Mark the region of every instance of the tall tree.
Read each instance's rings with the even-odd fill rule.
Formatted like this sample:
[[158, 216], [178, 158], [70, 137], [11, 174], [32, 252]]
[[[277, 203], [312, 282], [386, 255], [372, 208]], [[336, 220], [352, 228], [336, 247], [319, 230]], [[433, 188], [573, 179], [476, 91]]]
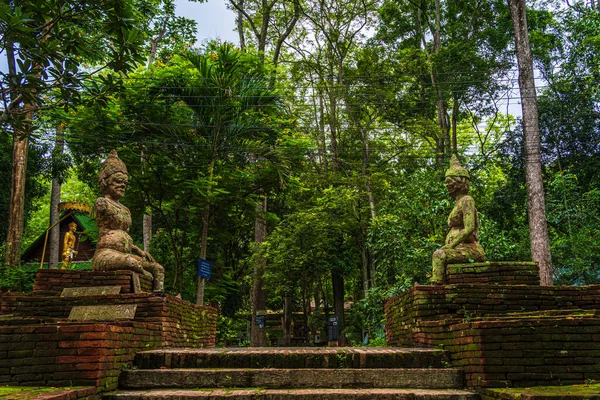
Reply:
[[[495, 100], [499, 93], [507, 89], [504, 78], [512, 62], [505, 49], [509, 39], [509, 28], [505, 22], [508, 12], [506, 5], [497, 0], [486, 2], [467, 0], [444, 2], [433, 0], [413, 1], [385, 1], [380, 9], [379, 28], [375, 39], [390, 52], [389, 59], [396, 64], [395, 71], [399, 81], [397, 105], [389, 105], [388, 120], [422, 137], [435, 153], [437, 166], [445, 169], [443, 161], [458, 150], [458, 124], [463, 120], [471, 120], [475, 130], [487, 115], [498, 115], [500, 111]], [[419, 119], [419, 127], [415, 126], [415, 118]]]
[[[267, 0], [256, 1], [248, 0], [229, 0], [230, 5], [237, 11], [237, 22], [241, 49], [245, 51], [248, 43], [254, 43], [265, 66], [269, 62], [272, 72], [270, 83], [272, 87], [276, 84], [277, 68], [284, 43], [292, 33], [300, 17], [301, 9], [300, 0], [285, 1]], [[266, 313], [266, 294], [263, 288], [264, 282], [264, 274], [267, 260], [259, 254], [260, 247], [267, 237], [267, 225], [265, 220], [267, 209], [267, 195], [256, 206], [255, 236], [254, 279], [252, 295], [252, 309], [251, 320], [254, 321], [257, 313]], [[252, 346], [266, 346], [266, 330], [252, 322], [250, 342]], [[256, 155], [250, 157], [256, 162]], [[245, 39], [250, 36], [249, 40]]]
[[[241, 146], [246, 142], [259, 139], [270, 129], [260, 124], [260, 114], [269, 112], [276, 108], [277, 96], [268, 86], [268, 82], [265, 78], [263, 65], [253, 72], [246, 69], [238, 51], [228, 44], [224, 44], [203, 54], [190, 54], [189, 59], [200, 74], [199, 83], [194, 86], [177, 85], [170, 91], [190, 106], [206, 136], [209, 148], [207, 177], [204, 208], [202, 226], [201, 258], [206, 258], [209, 220], [214, 196], [214, 171], [219, 161], [226, 156], [231, 146]], [[203, 281], [199, 279], [197, 303], [203, 304]], [[250, 124], [254, 121], [258, 124], [259, 128]], [[265, 235], [258, 233], [259, 239]], [[260, 230], [263, 226], [256, 226]]]
[[[55, 226], [50, 230], [49, 241], [49, 268], [57, 268], [61, 258], [60, 253], [60, 224], [58, 223], [60, 219], [60, 213], [59, 206], [61, 198], [60, 195], [62, 180], [63, 180], [59, 171], [53, 171], [51, 179], [51, 193], [50, 216], [50, 226]], [[64, 143], [62, 128], [60, 125], [56, 128], [55, 145], [52, 155], [54, 165], [60, 165], [60, 161], [63, 157]]]
[[251, 43], [255, 45], [260, 58], [269, 59], [275, 69], [278, 65], [284, 43], [293, 31], [301, 15], [301, 5], [300, 0], [287, 0], [283, 1], [271, 0], [227, 0], [237, 14], [238, 33], [242, 50], [246, 50], [246, 46]]
[[533, 62], [529, 39], [527, 24], [526, 5], [525, 0], [507, 0], [514, 28], [515, 44], [519, 73], [519, 84], [521, 96], [524, 139], [524, 151], [526, 175], [528, 202], [528, 214], [532, 259], [539, 264], [541, 285], [549, 286], [553, 285], [552, 262], [546, 216], [546, 209], [542, 173], [541, 152], [537, 100], [534, 77]]

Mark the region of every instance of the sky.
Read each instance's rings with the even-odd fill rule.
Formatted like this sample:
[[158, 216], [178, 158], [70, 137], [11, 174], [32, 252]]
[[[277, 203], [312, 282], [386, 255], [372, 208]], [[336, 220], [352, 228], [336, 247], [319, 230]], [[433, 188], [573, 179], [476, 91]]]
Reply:
[[[225, 6], [226, 0], [209, 0], [204, 3], [193, 2], [188, 0], [176, 0], [176, 14], [185, 17], [196, 20], [197, 24], [197, 45], [201, 44], [207, 40], [219, 38], [223, 40], [235, 43], [239, 42], [237, 32], [234, 31], [235, 27], [235, 14]], [[4, 53], [0, 58], [0, 71], [7, 71], [7, 62]]]
[[185, 17], [196, 20], [197, 24], [197, 45], [201, 44], [207, 40], [220, 38], [224, 41], [232, 42], [237, 44], [239, 41], [237, 33], [234, 31], [235, 27], [235, 14], [225, 6], [226, 0], [209, 0], [204, 3], [199, 3], [186, 0], [176, 0], [176, 14]]

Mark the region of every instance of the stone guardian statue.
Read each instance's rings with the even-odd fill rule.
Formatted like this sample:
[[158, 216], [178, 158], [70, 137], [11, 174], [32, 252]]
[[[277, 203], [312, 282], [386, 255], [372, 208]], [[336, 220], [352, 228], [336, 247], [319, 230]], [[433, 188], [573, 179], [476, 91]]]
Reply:
[[98, 180], [103, 197], [98, 198], [95, 202], [96, 219], [99, 229], [99, 238], [91, 266], [95, 270], [130, 270], [153, 278], [153, 291], [163, 291], [164, 285], [164, 268], [154, 260], [152, 256], [135, 245], [128, 233], [131, 223], [131, 214], [129, 209], [118, 201], [124, 196], [128, 180], [128, 174], [125, 164], [119, 159], [116, 151], [112, 150], [102, 167], [100, 171]]
[[479, 224], [476, 206], [472, 197], [468, 195], [470, 178], [468, 171], [461, 166], [456, 156], [454, 154], [450, 161], [450, 167], [445, 174], [445, 183], [448, 194], [456, 200], [454, 207], [448, 218], [449, 231], [446, 237], [445, 244], [442, 248], [434, 252], [432, 259], [432, 274], [430, 284], [444, 284], [446, 275], [446, 265], [454, 264], [485, 261], [484, 250], [479, 243], [478, 232]]

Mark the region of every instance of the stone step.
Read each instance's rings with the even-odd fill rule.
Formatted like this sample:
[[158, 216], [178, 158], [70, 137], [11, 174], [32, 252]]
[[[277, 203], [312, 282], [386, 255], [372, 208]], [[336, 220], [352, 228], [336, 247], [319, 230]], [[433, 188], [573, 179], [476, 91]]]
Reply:
[[399, 369], [395, 368], [379, 369], [374, 368], [366, 369], [307, 369], [178, 369], [134, 370], [124, 371], [121, 376], [120, 387], [126, 389], [190, 388], [344, 388], [399, 388], [446, 389], [463, 387], [463, 378], [461, 370], [453, 369]]
[[167, 399], [188, 400], [205, 399], [218, 400], [223, 399], [256, 400], [262, 399], [277, 400], [314, 400], [318, 399], [335, 400], [364, 400], [368, 399], [387, 400], [480, 400], [479, 395], [468, 391], [452, 389], [439, 390], [419, 389], [405, 389], [400, 389], [220, 389], [198, 390], [171, 390], [121, 391], [110, 393], [104, 396], [104, 400], [150, 400]]
[[297, 347], [295, 348], [218, 348], [196, 349], [168, 349], [145, 351], [137, 354], [134, 365], [140, 369], [181, 368], [442, 368], [448, 365], [446, 352], [436, 349], [412, 348], [371, 348], [341, 347], [335, 348]]

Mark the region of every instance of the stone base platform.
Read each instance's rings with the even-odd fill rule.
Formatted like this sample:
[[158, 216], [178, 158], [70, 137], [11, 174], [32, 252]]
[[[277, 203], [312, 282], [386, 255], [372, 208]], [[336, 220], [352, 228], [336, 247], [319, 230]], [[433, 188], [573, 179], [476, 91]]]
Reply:
[[[137, 307], [132, 321], [160, 324], [161, 340], [161, 347], [213, 347], [215, 343], [216, 319], [216, 310], [212, 307], [196, 305], [168, 294], [153, 294], [149, 293], [109, 295], [100, 295], [69, 297], [38, 295], [14, 294], [10, 293], [0, 296], [0, 313], [5, 314], [10, 314], [12, 319], [17, 319], [25, 317], [42, 319], [47, 322], [53, 322], [59, 324], [69, 323], [69, 316], [74, 306], [98, 306], [133, 305]], [[104, 321], [111, 321], [110, 315]], [[4, 322], [0, 318], [0, 325]]]
[[[0, 385], [23, 386], [95, 386], [99, 392], [116, 389], [120, 370], [131, 367], [136, 352], [155, 348], [180, 347], [196, 348], [211, 347], [215, 346], [216, 330], [216, 311], [213, 307], [195, 305], [172, 295], [161, 293], [133, 293], [133, 273], [129, 271], [114, 271], [109, 272], [40, 270], [36, 277], [35, 290], [33, 294], [13, 293], [0, 293]], [[146, 288], [150, 288], [150, 280], [140, 276], [140, 281]], [[61, 296], [63, 289], [73, 289], [69, 295]], [[100, 285], [108, 290], [97, 290]]]
[[34, 293], [53, 295], [60, 295], [65, 288], [84, 287], [113, 286], [121, 286], [121, 293], [134, 293], [134, 275], [139, 279], [141, 292], [152, 292], [152, 279], [146, 276], [140, 275], [128, 270], [110, 271], [84, 271], [70, 270], [48, 269], [40, 269], [36, 274], [36, 278], [34, 288]]
[[387, 344], [394, 346], [409, 346], [442, 348], [448, 350], [453, 367], [464, 368], [467, 385], [471, 387], [524, 387], [540, 385], [582, 384], [590, 380], [600, 380], [600, 312], [600, 285], [580, 287], [548, 287], [521, 285], [450, 284], [437, 286], [415, 286], [404, 293], [388, 300], [385, 305]]
[[517, 285], [528, 285], [539, 286], [540, 284], [538, 263], [532, 262], [491, 262], [460, 264], [451, 264], [447, 266], [446, 284], [484, 284]]

